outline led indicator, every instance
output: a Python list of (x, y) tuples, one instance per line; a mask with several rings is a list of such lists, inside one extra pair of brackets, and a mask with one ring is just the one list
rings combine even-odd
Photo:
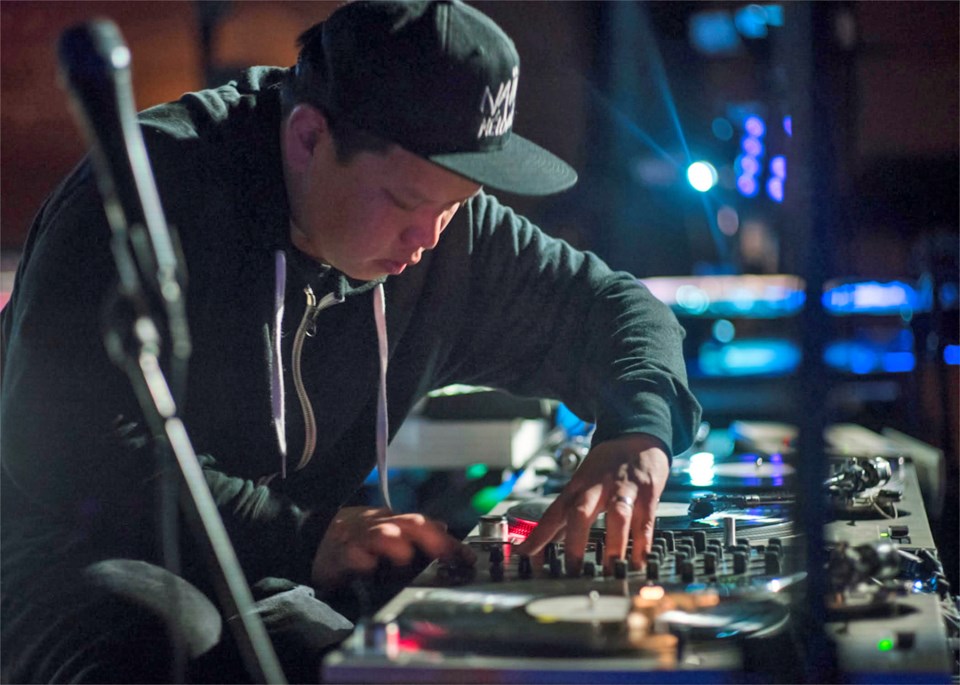
[(885, 652), (893, 650), (893, 642), (890, 638), (885, 638), (878, 641), (877, 646), (878, 651)]

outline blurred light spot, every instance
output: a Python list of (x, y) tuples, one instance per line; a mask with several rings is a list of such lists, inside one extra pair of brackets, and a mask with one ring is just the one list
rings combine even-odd
[(881, 362), (881, 367), (883, 371), (891, 373), (914, 371), (915, 366), (915, 355), (911, 352), (887, 352), (882, 355)]
[(792, 137), (792, 116), (788, 115), (783, 118), (783, 128), (788, 137)]
[(752, 4), (737, 11), (734, 21), (736, 28), (744, 37), (754, 39), (767, 37), (767, 26), (766, 13), (762, 7), (758, 5)]
[(481, 478), (488, 473), (488, 469), (487, 465), (478, 463), (468, 466), (466, 470), (466, 478), (472, 480)]
[(700, 452), (692, 455), (689, 460), (688, 473), (690, 480), (690, 484), (696, 487), (704, 487), (712, 485), (715, 477), (714, 462), (715, 458), (713, 454), (709, 452)]
[(693, 47), (704, 54), (712, 55), (735, 54), (740, 48), (742, 43), (735, 26), (732, 15), (727, 11), (723, 10), (698, 12), (691, 17), (688, 29), (688, 38)]
[(960, 365), (960, 345), (947, 345), (944, 349), (943, 354), (944, 362), (949, 365)]
[(753, 197), (758, 191), (758, 185), (756, 180), (752, 176), (742, 175), (737, 180), (737, 187), (740, 193), (746, 197)]
[(778, 4), (772, 4), (763, 6), (765, 13), (766, 21), (767, 25), (771, 26), (780, 27), (784, 25), (784, 13), (783, 6)]
[(734, 131), (733, 127), (727, 119), (722, 117), (716, 117), (711, 124), (711, 130), (716, 138), (723, 141), (729, 141), (733, 136)]
[(718, 341), (722, 343), (729, 343), (734, 339), (736, 330), (734, 324), (730, 321), (726, 319), (719, 319), (714, 323), (712, 331), (713, 337)]
[(636, 160), (631, 168), (631, 173), (635, 181), (650, 187), (667, 187), (674, 184), (677, 178), (677, 169), (675, 164), (667, 160), (656, 157), (649, 157)]
[(739, 227), (739, 216), (736, 210), (729, 206), (722, 206), (717, 213), (717, 224), (720, 231), (727, 236), (731, 236), (735, 235)]
[(710, 301), (706, 293), (701, 289), (692, 285), (681, 285), (676, 292), (676, 301), (679, 307), (692, 314), (701, 314), (707, 311), (709, 307)]
[(738, 160), (741, 171), (745, 174), (751, 176), (756, 176), (760, 169), (759, 162), (755, 156), (747, 155), (741, 155)]
[(746, 154), (755, 157), (760, 157), (763, 153), (764, 147), (759, 138), (752, 136), (746, 136), (741, 143), (741, 147)]
[(744, 122), (744, 129), (750, 136), (758, 138), (762, 137), (764, 134), (766, 129), (764, 121), (759, 116), (749, 116)]
[(781, 179), (786, 179), (786, 161), (785, 156), (779, 155), (774, 157), (770, 161), (770, 170), (771, 174)]
[(775, 202), (781, 203), (784, 198), (784, 191), (782, 178), (773, 177), (768, 179), (766, 186), (768, 196)]
[(698, 161), (691, 164), (687, 170), (687, 178), (691, 186), (700, 192), (706, 192), (715, 186), (718, 179), (718, 175), (715, 167), (707, 161)]
[(823, 305), (829, 312), (837, 314), (848, 314), (852, 313), (886, 315), (899, 313), (904, 307), (915, 308), (914, 303), (917, 298), (915, 290), (911, 286), (899, 281), (886, 282), (869, 281), (865, 282), (847, 283), (827, 289), (824, 293), (822, 300)]

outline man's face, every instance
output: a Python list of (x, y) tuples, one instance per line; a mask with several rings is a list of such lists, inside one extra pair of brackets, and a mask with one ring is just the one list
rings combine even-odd
[(298, 248), (317, 259), (331, 265), (354, 279), (370, 280), (387, 275), (398, 275), (407, 267), (420, 261), (424, 252), (435, 247), (441, 234), (462, 204), (480, 190), (479, 185), (431, 163), (395, 145), (385, 154), (363, 152), (356, 155), (345, 165), (338, 162), (331, 142), (316, 148), (307, 172), (308, 190), (303, 199), (303, 206), (292, 227), (292, 240)]

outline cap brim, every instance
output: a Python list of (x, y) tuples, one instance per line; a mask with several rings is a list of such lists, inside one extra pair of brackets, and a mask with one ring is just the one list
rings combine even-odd
[(453, 153), (426, 156), (430, 161), (487, 187), (521, 195), (541, 196), (556, 193), (572, 187), (577, 182), (577, 174), (573, 168), (551, 153), (532, 142), (513, 133), (502, 149), (497, 151)]

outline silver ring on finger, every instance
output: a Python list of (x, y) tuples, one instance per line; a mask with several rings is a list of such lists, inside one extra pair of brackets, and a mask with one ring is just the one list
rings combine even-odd
[(627, 496), (617, 495), (612, 498), (612, 503), (625, 503), (629, 508), (633, 506), (635, 502), (634, 498)]

